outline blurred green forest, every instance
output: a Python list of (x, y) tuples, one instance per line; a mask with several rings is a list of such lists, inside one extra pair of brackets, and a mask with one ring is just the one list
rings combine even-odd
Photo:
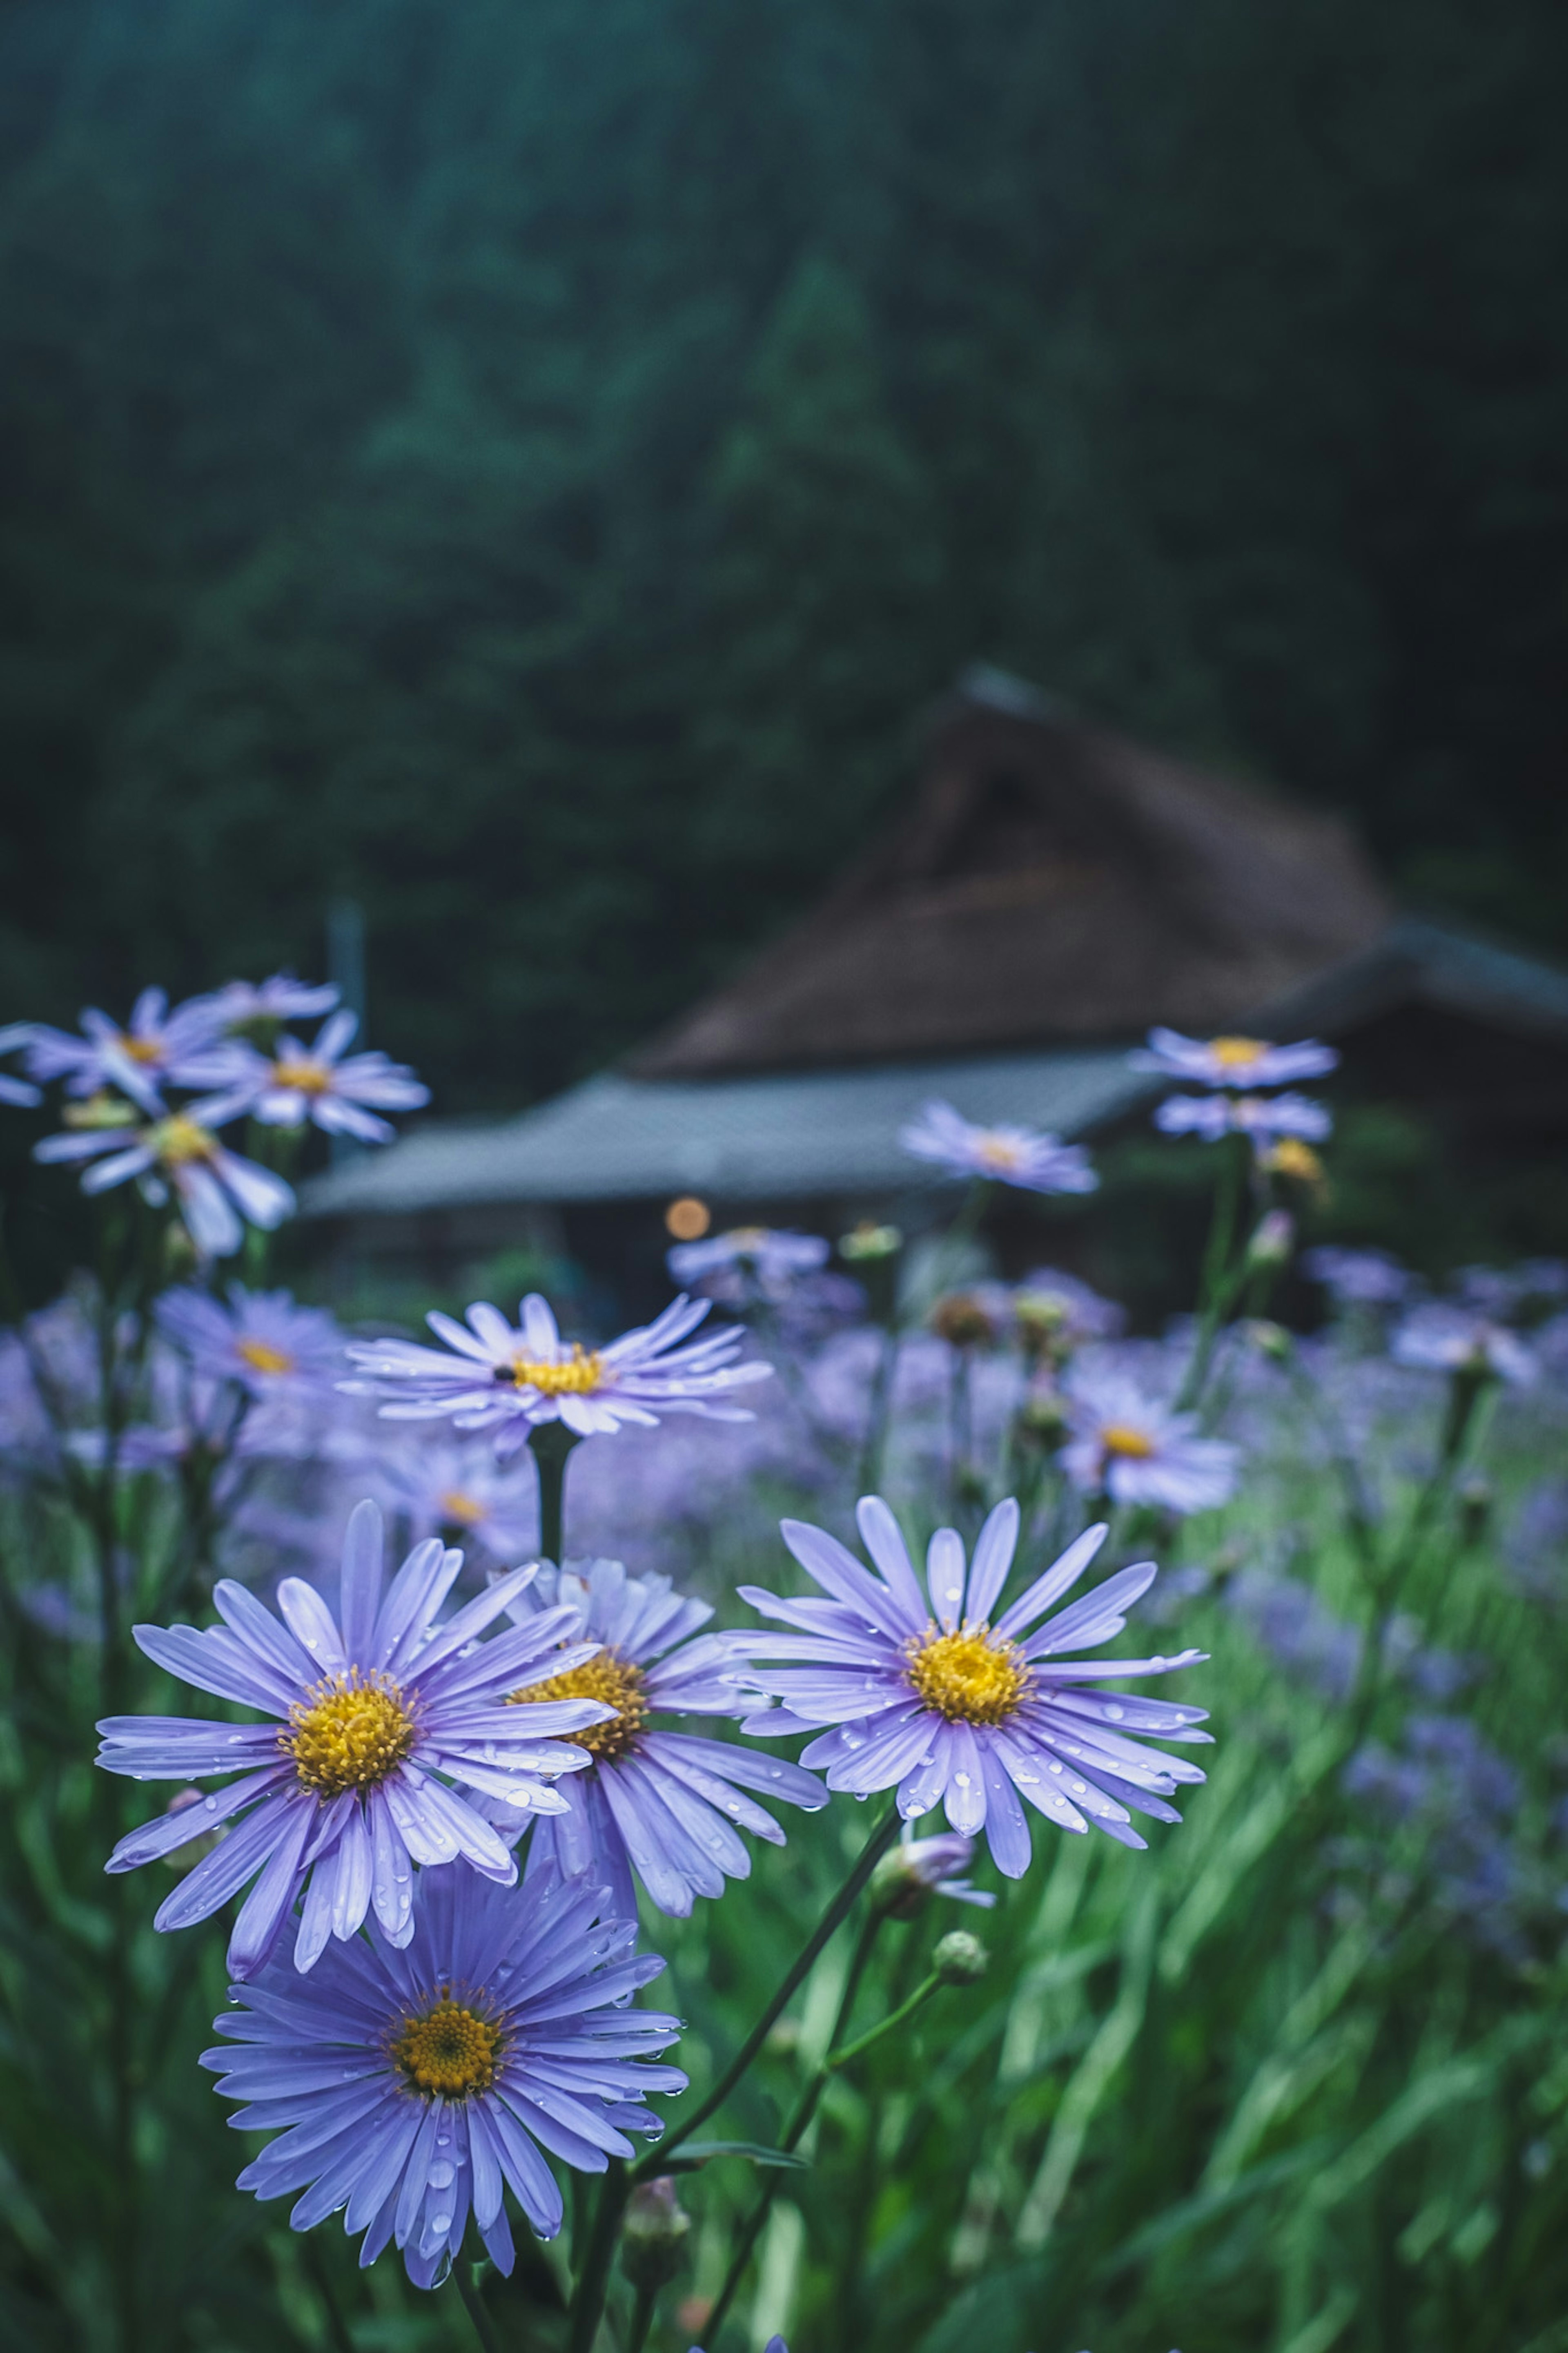
[(1564, 945), (1568, 304), (1568, 15), (1555, 0), (2, 0), (0, 20), (0, 724), (8, 817), (0, 883), (0, 1018), (62, 1014), (157, 976), (179, 989), (285, 960), (319, 969), (325, 904), (348, 892), (367, 909), (375, 1040), (420, 1063), (447, 1107), (519, 1103), (590, 1067), (674, 1008), (811, 896), (908, 779), (911, 715), (964, 659), (1000, 660), (1150, 738), (1352, 812), (1401, 889), (1550, 947)]

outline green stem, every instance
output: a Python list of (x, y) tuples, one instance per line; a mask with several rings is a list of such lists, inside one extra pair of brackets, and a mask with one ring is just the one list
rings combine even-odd
[(630, 2170), (634, 2181), (651, 2177), (666, 2169), (669, 2156), (721, 2106), (749, 2070), (776, 2021), (856, 1901), (900, 1827), (896, 1805), (889, 1804), (838, 1891), (733, 2060), (696, 2111), (643, 2157)]
[(637, 2183), (665, 2171), (671, 2155), (722, 2105), (748, 2072), (776, 2021), (859, 1895), (898, 1830), (897, 1805), (889, 1804), (814, 1931), (728, 2067), (696, 2110), (631, 2168), (612, 2159), (602, 2186), (589, 2242), (573, 2297), (567, 2344), (568, 2353), (589, 2353), (602, 2316), (615, 2246), (626, 2200)]
[(500, 2353), (500, 2344), (472, 2275), (471, 2266), (460, 2256), (452, 2268), (452, 2278), (484, 2353)]
[(647, 2338), (657, 2302), (657, 2290), (647, 2286), (639, 2286), (637, 2291), (631, 2328), (625, 2353), (641, 2353)]
[(528, 1443), (535, 1460), (539, 1486), (540, 1515), (540, 1556), (560, 1566), (563, 1557), (563, 1493), (567, 1459), (580, 1438), (558, 1420), (534, 1424)]
[(567, 2353), (589, 2353), (602, 2316), (615, 2245), (631, 2186), (624, 2161), (612, 2158), (604, 2177), (586, 2250), (571, 2302), (568, 2321)]
[(863, 1495), (878, 1492), (887, 1439), (893, 1387), (901, 1343), (901, 1334), (891, 1324), (884, 1334), (870, 1398), (866, 1436), (859, 1466), (858, 1493)]
[(1240, 1134), (1226, 1138), (1221, 1146), (1223, 1157), (1201, 1280), (1198, 1331), (1193, 1356), (1176, 1403), (1179, 1410), (1189, 1409), (1202, 1395), (1223, 1315), (1236, 1295), (1237, 1284), (1227, 1277), (1237, 1223), (1247, 1180), (1250, 1148), (1247, 1139)]
[(850, 2044), (829, 2052), (824, 2063), (825, 2071), (836, 2072), (853, 2059), (858, 2057), (915, 2014), (941, 1988), (944, 1980), (933, 1972), (894, 2010)]
[[(776, 2169), (766, 2178), (755, 2206), (743, 2224), (721, 2287), (705, 2324), (705, 2333), (715, 2338), (742, 2281), (756, 2242), (767, 2221), (781, 2179)], [(862, 1977), (886, 1914), (873, 1911), (864, 1921), (847, 1977), (827, 2048), (831, 2051), (847, 2027)], [(803, 2137), (816, 2112), (829, 2076), (826, 2057), (803, 2088), (778, 2145), (784, 2152), (793, 2152)]]

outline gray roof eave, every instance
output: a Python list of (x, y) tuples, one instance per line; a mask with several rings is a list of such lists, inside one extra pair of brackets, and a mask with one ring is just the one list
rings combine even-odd
[(514, 1119), (484, 1128), (433, 1123), (381, 1153), (363, 1156), (305, 1187), (301, 1208), (310, 1219), (394, 1215), (478, 1205), (614, 1202), (702, 1190), (731, 1203), (849, 1196), (942, 1182), (901, 1150), (898, 1129), (932, 1095), (949, 1098), (967, 1116), (985, 1124), (1009, 1119), (1066, 1136), (1082, 1134), (1147, 1098), (1154, 1082), (1129, 1070), (1122, 1051), (1021, 1054), (704, 1082), (638, 1081), (605, 1073)]

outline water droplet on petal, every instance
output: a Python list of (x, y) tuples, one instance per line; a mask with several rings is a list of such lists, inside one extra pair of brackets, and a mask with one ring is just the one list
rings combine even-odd
[(455, 2179), (455, 2168), (449, 2161), (443, 2159), (435, 2163), (429, 2168), (428, 2179), (430, 2186), (435, 2189), (443, 2189), (450, 2186)]
[(1105, 1709), (1105, 1714), (1108, 1719), (1114, 1721), (1120, 1721), (1123, 1718), (1125, 1712), (1121, 1706), (1110, 1703)]

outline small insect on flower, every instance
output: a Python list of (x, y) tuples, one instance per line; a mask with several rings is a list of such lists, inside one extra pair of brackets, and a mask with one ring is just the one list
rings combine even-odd
[[(242, 1586), (221, 1579), (213, 1593), (223, 1628), (134, 1628), (138, 1646), (161, 1667), (197, 1688), (267, 1713), (268, 1722), (251, 1725), (153, 1716), (115, 1716), (100, 1724), (105, 1768), (133, 1778), (195, 1780), (238, 1771), (242, 1778), (175, 1817), (163, 1816), (120, 1841), (106, 1868), (121, 1873), (159, 1858), (217, 1825), (247, 1817), (161, 1906), (153, 1926), (170, 1931), (206, 1918), (255, 1877), (230, 1938), (228, 1967), (237, 1978), (250, 1976), (267, 1960), (299, 1892), (306, 1891), (293, 1956), (296, 1969), (311, 1969), (330, 1938), (353, 1938), (370, 1912), (396, 1947), (412, 1936), (412, 1868), (465, 1858), (478, 1872), (510, 1886), (517, 1863), (495, 1828), (447, 1784), (459, 1782), (512, 1814), (565, 1810), (553, 1779), (584, 1767), (586, 1753), (565, 1737), (607, 1715), (599, 1702), (575, 1695), (513, 1707), (509, 1695), (572, 1630), (571, 1609), (545, 1610), (484, 1644), (475, 1641), (535, 1574), (521, 1568), (437, 1626), (435, 1617), (461, 1568), (463, 1556), (433, 1540), (416, 1546), (384, 1597), (382, 1514), (366, 1501), (350, 1517), (343, 1555), (341, 1619), (303, 1579), (285, 1578), (278, 1591), (281, 1622)], [(568, 1669), (583, 1664), (594, 1646), (578, 1642), (558, 1656)]]
[(1083, 1194), (1096, 1189), (1100, 1180), (1083, 1147), (1062, 1143), (1057, 1135), (1013, 1124), (981, 1126), (965, 1120), (951, 1103), (934, 1098), (923, 1106), (918, 1117), (900, 1129), (899, 1142), (908, 1153), (942, 1169), (948, 1176), (992, 1180), (1046, 1194)]
[(1329, 1073), (1338, 1066), (1339, 1051), (1317, 1039), (1283, 1046), (1248, 1036), (1229, 1034), (1200, 1041), (1158, 1025), (1150, 1030), (1146, 1045), (1128, 1056), (1132, 1069), (1218, 1088), (1270, 1087)]
[(278, 1038), (268, 1056), (250, 1051), (234, 1084), (213, 1108), (219, 1119), (247, 1114), (269, 1126), (297, 1130), (307, 1124), (368, 1143), (389, 1143), (396, 1133), (381, 1111), (416, 1109), (429, 1102), (429, 1091), (409, 1068), (393, 1062), (383, 1051), (366, 1051), (343, 1059), (358, 1028), (358, 1015), (342, 1008), (331, 1014), (309, 1047), (286, 1034)]
[(689, 1916), (696, 1896), (718, 1897), (729, 1878), (749, 1877), (752, 1863), (739, 1829), (782, 1846), (785, 1835), (747, 1789), (813, 1812), (827, 1803), (822, 1782), (802, 1767), (744, 1746), (650, 1726), (649, 1715), (742, 1716), (755, 1706), (734, 1672), (751, 1645), (748, 1636), (699, 1633), (713, 1614), (710, 1604), (673, 1592), (668, 1577), (630, 1577), (619, 1561), (599, 1560), (556, 1571), (548, 1566), (508, 1607), (521, 1623), (542, 1607), (570, 1605), (573, 1638), (602, 1646), (582, 1665), (517, 1691), (518, 1701), (584, 1695), (601, 1701), (612, 1713), (577, 1736), (589, 1768), (574, 1782), (571, 1811), (534, 1824), (524, 1883), (547, 1865), (608, 1883), (615, 1909), (635, 1916), (634, 1872), (659, 1910), (673, 1916)]
[(451, 1354), (392, 1338), (352, 1346), (347, 1353), (363, 1377), (340, 1384), (347, 1391), (382, 1398), (382, 1418), (409, 1419), (449, 1418), (459, 1430), (490, 1430), (501, 1456), (525, 1443), (534, 1425), (558, 1420), (579, 1437), (616, 1431), (625, 1422), (655, 1427), (663, 1414), (679, 1412), (718, 1420), (750, 1421), (751, 1411), (721, 1400), (734, 1389), (770, 1377), (772, 1366), (755, 1361), (735, 1363), (746, 1335), (733, 1326), (689, 1345), (680, 1345), (709, 1314), (710, 1303), (680, 1296), (651, 1324), (630, 1331), (601, 1349), (563, 1342), (546, 1300), (531, 1293), (521, 1304), (519, 1327), (511, 1327), (494, 1306), (480, 1302), (467, 1310), (467, 1327), (435, 1310), (426, 1319)]
[(1152, 1505), (1184, 1514), (1216, 1507), (1228, 1500), (1236, 1485), (1239, 1450), (1227, 1441), (1201, 1437), (1196, 1414), (1176, 1412), (1148, 1396), (1128, 1376), (1111, 1371), (1079, 1369), (1068, 1376), (1064, 1391), (1070, 1438), (1061, 1455), (1063, 1470), (1082, 1494), (1107, 1494), (1114, 1504)]
[(239, 2174), (237, 2186), (263, 2200), (302, 2190), (289, 2221), (305, 2232), (342, 2210), (348, 2235), (363, 2232), (362, 2267), (395, 2242), (415, 2285), (437, 2286), (462, 2249), (470, 2218), (486, 2253), (506, 2274), (515, 2256), (503, 2191), (510, 2189), (538, 2237), (553, 2238), (563, 2222), (563, 2195), (546, 2155), (580, 2172), (604, 2172), (610, 2158), (632, 2157), (631, 2133), (655, 2137), (662, 2127), (646, 2099), (686, 2088), (682, 2072), (648, 2062), (677, 2038), (677, 2019), (629, 2007), (630, 1998), (666, 1967), (658, 1956), (635, 1957), (636, 1921), (605, 1915), (603, 1889), (542, 1875), (525, 1903), (458, 1862), (421, 1873), (402, 1948), (362, 1938), (336, 1947), (305, 1981), (289, 1969), (286, 1941), (258, 1980), (233, 1989), (237, 2006), (214, 2021), (230, 2044), (202, 2054), (224, 2096), (245, 2104), (229, 2121), (241, 2130), (276, 2130), (278, 2137)]
[(132, 1179), (150, 1206), (163, 1207), (173, 1191), (193, 1246), (201, 1258), (226, 1257), (240, 1247), (246, 1223), (270, 1232), (292, 1213), (296, 1204), (292, 1188), (276, 1174), (221, 1145), (204, 1103), (171, 1113), (162, 1107), (143, 1124), (130, 1105), (95, 1100), (81, 1108), (87, 1118), (68, 1116), (68, 1131), (44, 1138), (34, 1148), (34, 1158), (44, 1163), (93, 1162), (81, 1176), (82, 1190), (92, 1195)]
[(1103, 1641), (1122, 1630), (1125, 1610), (1156, 1578), (1152, 1562), (1125, 1568), (1042, 1626), (1037, 1622), (1082, 1575), (1106, 1536), (1103, 1525), (1088, 1531), (993, 1622), (1018, 1538), (1019, 1506), (1010, 1499), (996, 1507), (982, 1529), (968, 1572), (958, 1532), (940, 1528), (931, 1540), (923, 1593), (895, 1519), (881, 1498), (863, 1498), (857, 1510), (861, 1536), (881, 1576), (875, 1577), (828, 1533), (788, 1520), (781, 1531), (794, 1556), (830, 1598), (787, 1599), (750, 1586), (739, 1590), (763, 1614), (795, 1630), (754, 1641), (755, 1654), (803, 1663), (750, 1678), (784, 1705), (768, 1728), (783, 1733), (833, 1725), (802, 1751), (802, 1763), (826, 1769), (828, 1787), (862, 1795), (896, 1786), (899, 1813), (916, 1820), (942, 1802), (952, 1829), (972, 1838), (984, 1829), (997, 1868), (1016, 1879), (1028, 1867), (1032, 1843), (1021, 1798), (1067, 1831), (1083, 1831), (1090, 1820), (1124, 1845), (1145, 1844), (1130, 1824), (1132, 1810), (1169, 1822), (1180, 1820), (1166, 1799), (1179, 1783), (1204, 1780), (1197, 1766), (1149, 1748), (1130, 1735), (1148, 1733), (1182, 1743), (1207, 1741), (1200, 1708), (1086, 1689), (1089, 1684), (1178, 1670), (1201, 1660), (1198, 1651), (1137, 1661), (1067, 1659), (1066, 1651)]

